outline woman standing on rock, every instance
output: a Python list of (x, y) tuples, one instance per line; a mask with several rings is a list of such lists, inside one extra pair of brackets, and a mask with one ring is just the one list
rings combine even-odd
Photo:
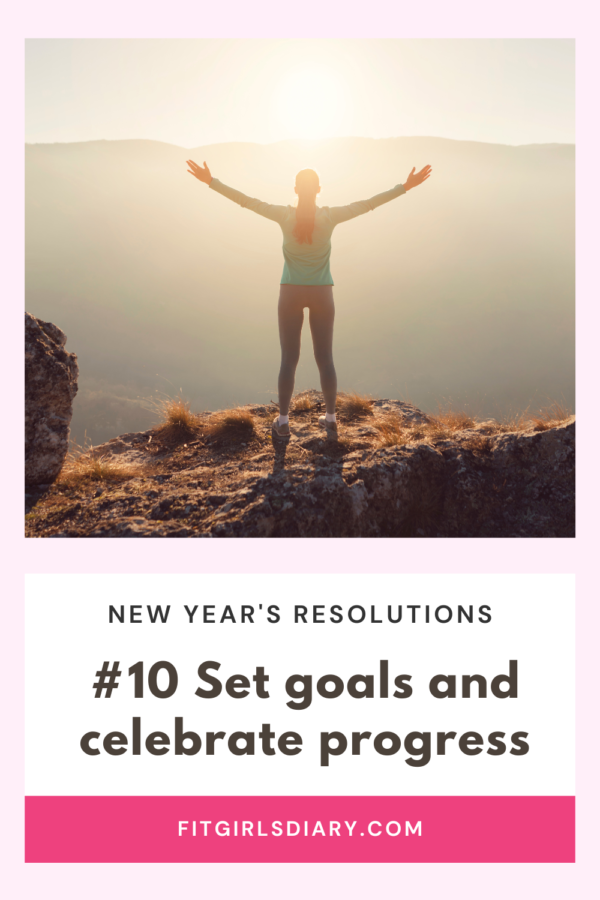
[(243, 207), (278, 223), (282, 228), (284, 264), (278, 307), (281, 361), (278, 385), (280, 416), (274, 420), (272, 428), (273, 440), (287, 442), (290, 438), (289, 407), (293, 392), (296, 368), (299, 360), (304, 308), (308, 308), (315, 360), (319, 369), (322, 390), (326, 406), (326, 415), (319, 418), (319, 422), (325, 429), (328, 440), (337, 440), (336, 407), (337, 381), (332, 352), (334, 316), (333, 283), (330, 270), (331, 238), (335, 226), (374, 209), (398, 197), (427, 180), (432, 172), (429, 164), (416, 174), (414, 166), (405, 183), (368, 199), (337, 207), (317, 207), (316, 198), (321, 189), (318, 173), (311, 169), (303, 169), (296, 176), (295, 192), (298, 196), (297, 207), (273, 205), (251, 198), (213, 178), (205, 162), (203, 167), (188, 159), (188, 172), (214, 190)]

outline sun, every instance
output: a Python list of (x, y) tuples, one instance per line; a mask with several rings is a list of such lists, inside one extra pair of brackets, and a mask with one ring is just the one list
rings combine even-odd
[(321, 66), (310, 66), (306, 65), (287, 74), (277, 86), (273, 111), (277, 129), (284, 132), (287, 138), (318, 140), (337, 135), (347, 106), (345, 86), (333, 71)]

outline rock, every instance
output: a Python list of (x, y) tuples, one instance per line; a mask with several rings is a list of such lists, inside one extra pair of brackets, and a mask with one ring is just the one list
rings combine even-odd
[[(37, 506), (27, 522), (27, 533), (33, 536), (178, 537), (570, 537), (575, 535), (575, 417), (537, 429), (533, 422), (516, 432), (507, 432), (496, 422), (471, 422), (463, 430), (437, 432), (394, 446), (382, 447), (377, 428), (378, 418), (392, 411), (413, 426), (432, 422), (423, 412), (401, 401), (381, 400), (373, 403), (373, 417), (340, 423), (340, 444), (323, 441), (316, 408), (291, 423), (292, 430), (303, 438), (281, 450), (271, 444), (271, 409), (256, 420), (256, 435), (249, 445), (199, 442), (193, 447), (160, 447), (157, 436), (129, 434), (102, 445), (101, 452), (117, 461), (125, 459), (137, 467), (138, 474), (123, 484), (106, 484), (98, 497), (94, 487), (68, 498), (59, 495), (60, 483)], [(313, 391), (316, 406), (321, 396)]]
[(430, 417), (412, 404), (404, 401), (385, 399), (380, 399), (373, 402), (373, 410), (385, 413), (394, 413), (400, 416), (404, 420), (415, 424), (426, 423), (430, 421)]
[(69, 435), (73, 400), (77, 392), (78, 365), (76, 355), (65, 350), (66, 336), (56, 325), (42, 321), (26, 312), (25, 317), (25, 373), (26, 379), (25, 434), (26, 485), (38, 485), (52, 483), (60, 472), (69, 448)]
[(160, 528), (152, 527), (150, 523), (143, 518), (135, 517), (125, 517), (111, 522), (109, 527), (105, 526), (101, 526), (89, 534), (93, 537), (115, 536), (124, 537), (160, 537), (164, 535)]

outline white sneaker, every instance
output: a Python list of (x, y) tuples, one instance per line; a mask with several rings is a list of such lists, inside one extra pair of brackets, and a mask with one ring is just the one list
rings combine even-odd
[(272, 438), (274, 443), (288, 443), (291, 435), (289, 425), (288, 423), (280, 425), (279, 422), (279, 416), (272, 422)]
[(321, 427), (325, 428), (326, 432), (326, 439), (330, 441), (338, 441), (338, 435), (337, 422), (332, 422), (327, 420), (325, 415), (319, 417), (318, 422)]

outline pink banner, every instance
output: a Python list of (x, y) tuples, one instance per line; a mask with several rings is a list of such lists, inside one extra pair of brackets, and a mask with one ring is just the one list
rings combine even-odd
[(575, 797), (546, 797), (390, 797), (305, 797), (293, 796), (220, 797), (26, 796), (26, 862), (521, 862), (575, 862)]

